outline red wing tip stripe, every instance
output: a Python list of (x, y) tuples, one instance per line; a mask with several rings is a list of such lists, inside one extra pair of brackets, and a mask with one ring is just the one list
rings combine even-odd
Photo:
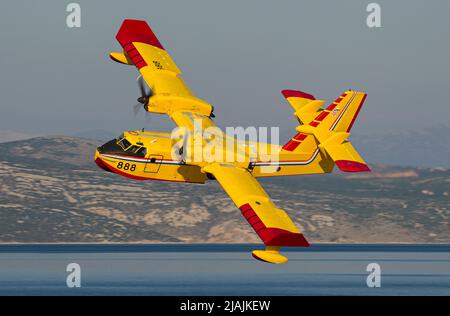
[(252, 224), (250, 223), (257, 234), (260, 235), (260, 232), (265, 230), (266, 228), (266, 226), (260, 221), (254, 224)]
[(132, 43), (126, 43), (128, 44), (123, 45), (124, 49), (129, 57), (138, 69), (140, 69), (143, 67), (147, 66), (147, 64), (139, 52)]
[(289, 246), (308, 247), (309, 244), (302, 234), (298, 233), (294, 233), (283, 229), (277, 228), (268, 228), (259, 218), (252, 208), (248, 202), (240, 207), (242, 214), (250, 212), (256, 215), (250, 220), (246, 218), (249, 223), (258, 235), (267, 246)]
[(141, 63), (137, 63), (135, 64), (138, 69), (140, 69), (148, 65), (144, 62), (139, 62)]
[(304, 234), (296, 233), (277, 228), (266, 228), (265, 230), (261, 231), (260, 236), (264, 242), (268, 246), (282, 246), (303, 247), (309, 247), (310, 245), (303, 235)]
[(247, 219), (250, 224), (254, 227), (256, 226), (254, 225), (261, 223), (260, 219), (256, 216), (256, 213), (255, 216), (253, 216)]
[(132, 58), (134, 62), (144, 61), (142, 60), (144, 60), (140, 54), (137, 55), (133, 57)]
[(249, 208), (251, 209), (249, 209), (242, 211), (243, 216), (248, 220), (253, 217), (256, 216), (257, 216), (253, 209)]
[(315, 127), (317, 127), (319, 124), (319, 122), (312, 121), (312, 123), (311, 121), (309, 125)]
[(304, 98), (312, 100), (315, 100), (315, 97), (312, 95), (301, 91), (291, 90), (282, 90), (281, 92), (285, 98), (296, 97), (300, 98)]
[(133, 48), (133, 49), (126, 50), (129, 57), (133, 59), (134, 58), (137, 56), (140, 56), (140, 54), (137, 50)]
[(366, 164), (354, 161), (344, 160), (336, 160), (335, 163), (339, 168), (341, 170), (347, 172), (369, 172), (371, 171), (369, 167)]
[(151, 45), (161, 49), (165, 49), (164, 48), (159, 41), (149, 26), (146, 21), (140, 20), (125, 19), (120, 28), (116, 36), (116, 38), (123, 47), (128, 43), (133, 42), (139, 42)]
[(250, 220), (254, 220), (255, 218), (259, 220), (258, 215), (257, 217), (256, 213), (252, 212), (254, 213), (249, 216), (246, 216), (246, 219), (250, 221)]
[(135, 59), (137, 60), (133, 60), (134, 64), (137, 66), (139, 64), (140, 64), (144, 63), (145, 65), (145, 61), (142, 59)]

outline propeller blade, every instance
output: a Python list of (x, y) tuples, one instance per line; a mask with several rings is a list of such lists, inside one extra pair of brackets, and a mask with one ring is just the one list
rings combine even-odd
[(142, 104), (140, 103), (136, 103), (138, 104), (133, 105), (133, 110), (134, 116), (138, 116), (137, 115), (139, 111), (142, 107)]
[[(146, 89), (146, 84), (142, 76), (143, 75), (139, 75), (136, 80), (138, 84), (141, 94), (141, 95), (137, 100), (139, 103), (133, 106), (133, 110), (135, 117), (143, 105), (145, 110), (150, 98), (153, 94), (151, 89), (147, 88)], [(146, 109), (146, 122), (150, 121), (149, 120), (148, 118), (149, 113)]]
[(145, 98), (147, 94), (146, 94), (144, 81), (142, 77), (142, 75), (140, 75), (137, 79), (138, 85), (141, 93), (141, 97), (144, 97)]

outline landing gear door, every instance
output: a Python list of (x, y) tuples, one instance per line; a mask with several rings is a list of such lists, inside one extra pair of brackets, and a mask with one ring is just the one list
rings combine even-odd
[(160, 166), (162, 162), (163, 156), (161, 155), (152, 155), (150, 156), (149, 156), (144, 169), (144, 172), (151, 173), (157, 173), (159, 170)]

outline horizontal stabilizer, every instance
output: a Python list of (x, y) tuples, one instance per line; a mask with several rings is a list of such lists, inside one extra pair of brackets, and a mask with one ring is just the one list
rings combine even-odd
[(290, 104), (295, 110), (294, 114), (301, 124), (308, 124), (317, 116), (318, 112), (322, 110), (322, 106), (324, 105), (325, 101), (321, 100), (316, 100), (314, 96), (311, 95), (304, 92), (293, 90), (283, 90), (282, 93)]
[(293, 90), (282, 90), (281, 92), (283, 95), (294, 109), (296, 111), (297, 111), (305, 105), (316, 99), (313, 95), (301, 91)]
[(343, 133), (336, 133), (323, 143), (319, 144), (319, 148), (327, 153), (335, 163), (337, 167), (343, 171), (348, 172), (365, 172), (370, 171), (370, 169), (349, 141), (346, 140), (349, 134), (349, 133), (341, 132)]
[(319, 100), (315, 100), (308, 103), (301, 108), (297, 111), (294, 114), (302, 124), (308, 124), (316, 118), (323, 105), (326, 101)]

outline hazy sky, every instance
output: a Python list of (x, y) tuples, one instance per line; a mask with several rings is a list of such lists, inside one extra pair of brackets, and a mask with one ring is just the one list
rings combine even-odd
[[(124, 18), (146, 19), (180, 68), (187, 83), (198, 96), (214, 104), (219, 126), (280, 126), (283, 133), (290, 132), (297, 126), (291, 108), (279, 92), (283, 89), (299, 89), (329, 101), (348, 88), (368, 92), (368, 98), (353, 131), (363, 134), (418, 130), (437, 124), (450, 124), (450, 1), (378, 1), (382, 8), (382, 28), (371, 29), (366, 26), (366, 5), (373, 1), (180, 1), (112, 1), (100, 0), (80, 1), (83, 27), (70, 29), (66, 25), (66, 6), (70, 1), (1, 1), (0, 8), (1, 95), (0, 129), (45, 134), (66, 134), (95, 129), (117, 132), (145, 127), (144, 112), (134, 118), (132, 107), (139, 95), (135, 79), (138, 75), (136, 68), (114, 63), (108, 57), (109, 51), (120, 50), (115, 35)], [(163, 127), (168, 119), (152, 117), (148, 129)]]

